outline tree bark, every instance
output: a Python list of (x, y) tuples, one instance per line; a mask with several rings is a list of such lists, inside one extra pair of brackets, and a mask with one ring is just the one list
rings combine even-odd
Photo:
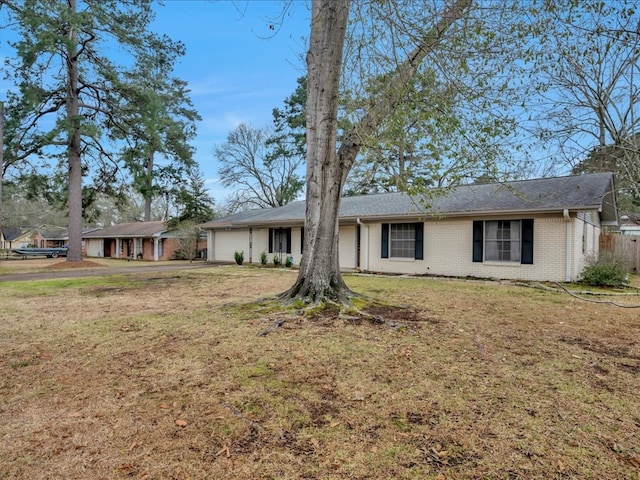
[(144, 221), (147, 222), (151, 221), (151, 205), (153, 197), (152, 193), (153, 183), (154, 154), (153, 149), (152, 148), (147, 155), (146, 172), (145, 183), (144, 206)]
[(310, 44), (307, 56), (308, 78), (307, 123), (307, 182), (305, 235), (303, 261), (296, 283), (286, 292), (281, 295), (283, 299), (300, 299), (309, 303), (320, 303), (328, 300), (346, 303), (353, 294), (346, 286), (340, 273), (339, 256), (338, 217), (342, 188), (362, 146), (362, 141), (376, 131), (384, 119), (390, 115), (403, 98), (403, 92), (412, 80), (420, 64), (429, 52), (436, 48), (451, 25), (462, 17), (471, 4), (473, 0), (458, 0), (445, 9), (439, 21), (421, 37), (419, 42), (390, 77), (385, 95), (371, 99), (369, 110), (356, 125), (346, 133), (340, 147), (336, 151), (338, 95), (344, 43), (349, 10), (349, 0), (313, 0), (312, 5), (312, 18)]
[(313, 0), (312, 5), (312, 16), (310, 44), (307, 56), (308, 80), (307, 115), (307, 141), (306, 216), (303, 260), (296, 283), (284, 296), (292, 298), (301, 298), (315, 303), (329, 299), (341, 301), (348, 290), (340, 275), (338, 252), (338, 213), (343, 182), (343, 177), (336, 152), (337, 132), (338, 94), (344, 42), (349, 11), (349, 0)]
[[(67, 262), (82, 262), (82, 224), (83, 220), (82, 209), (82, 175), (81, 152), (81, 125), (79, 111), (79, 97), (78, 84), (79, 80), (78, 65), (78, 58), (77, 33), (74, 26), (70, 23), (68, 33), (69, 41), (66, 62), (67, 74), (66, 111), (68, 126), (67, 153), (68, 157), (68, 205), (69, 209), (68, 240), (68, 247)], [(70, 19), (76, 12), (76, 0), (69, 0)]]
[[(0, 236), (2, 239), (3, 217), (3, 191), (4, 157), (4, 103), (0, 100)], [(4, 245), (0, 245), (0, 248), (5, 246)]]

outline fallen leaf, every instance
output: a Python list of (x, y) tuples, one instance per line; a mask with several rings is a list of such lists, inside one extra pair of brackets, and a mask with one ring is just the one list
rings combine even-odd
[(176, 425), (183, 427), (187, 426), (188, 422), (182, 419), (179, 419), (175, 421)]

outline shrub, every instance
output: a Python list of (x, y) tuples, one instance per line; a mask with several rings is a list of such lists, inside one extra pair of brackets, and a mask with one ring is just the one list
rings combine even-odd
[(285, 267), (289, 268), (292, 267), (294, 260), (292, 256), (287, 256), (286, 260), (285, 261)]
[(260, 264), (262, 265), (266, 265), (267, 263), (268, 258), (267, 253), (263, 251), (260, 255)]
[(273, 258), (273, 264), (276, 266), (280, 264), (280, 259), (278, 255), (276, 253)]
[(583, 269), (581, 276), (582, 282), (592, 286), (622, 287), (628, 284), (628, 278), (626, 271), (624, 260), (611, 254), (604, 254)]
[(235, 261), (238, 265), (242, 265), (244, 260), (244, 252), (242, 251), (239, 252), (237, 251), (234, 252), (234, 257)]

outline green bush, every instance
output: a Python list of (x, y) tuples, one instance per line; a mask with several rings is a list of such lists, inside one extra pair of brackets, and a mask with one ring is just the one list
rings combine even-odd
[(268, 260), (268, 256), (266, 252), (263, 251), (260, 255), (260, 264), (262, 265), (266, 265)]
[(583, 269), (581, 276), (582, 282), (592, 286), (621, 287), (629, 283), (624, 260), (611, 254), (604, 254)]
[(242, 265), (244, 260), (244, 252), (242, 251), (239, 252), (237, 251), (234, 252), (234, 257), (235, 261), (238, 265)]
[(287, 256), (286, 260), (285, 261), (285, 267), (289, 268), (292, 267), (294, 260), (292, 256)]
[(279, 256), (276, 253), (273, 258), (273, 264), (276, 266), (280, 264), (281, 263), (280, 260)]

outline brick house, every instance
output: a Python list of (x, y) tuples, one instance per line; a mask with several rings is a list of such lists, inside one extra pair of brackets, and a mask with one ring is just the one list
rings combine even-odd
[[(180, 248), (180, 235), (176, 232), (167, 227), (166, 223), (161, 221), (151, 221), (149, 222), (139, 222), (123, 223), (95, 230), (84, 234), (83, 238), (87, 246), (86, 256), (92, 257), (122, 258), (155, 261), (176, 259), (176, 253)], [(206, 240), (203, 238), (198, 240), (197, 252), (203, 252), (206, 247)]]
[[(455, 187), (442, 196), (412, 196), (402, 193), (390, 193), (342, 198), (339, 216), (339, 251), (341, 268), (373, 272), (544, 281), (576, 281), (589, 258), (598, 255), (600, 233), (605, 226), (617, 226), (618, 222), (613, 173), (594, 173), (590, 174)], [(234, 251), (244, 251), (245, 261), (258, 262), (260, 254), (292, 256), (297, 264), (302, 256), (304, 233), (305, 201), (298, 201), (282, 207), (246, 211), (202, 224), (207, 233), (208, 261), (233, 261)]]

